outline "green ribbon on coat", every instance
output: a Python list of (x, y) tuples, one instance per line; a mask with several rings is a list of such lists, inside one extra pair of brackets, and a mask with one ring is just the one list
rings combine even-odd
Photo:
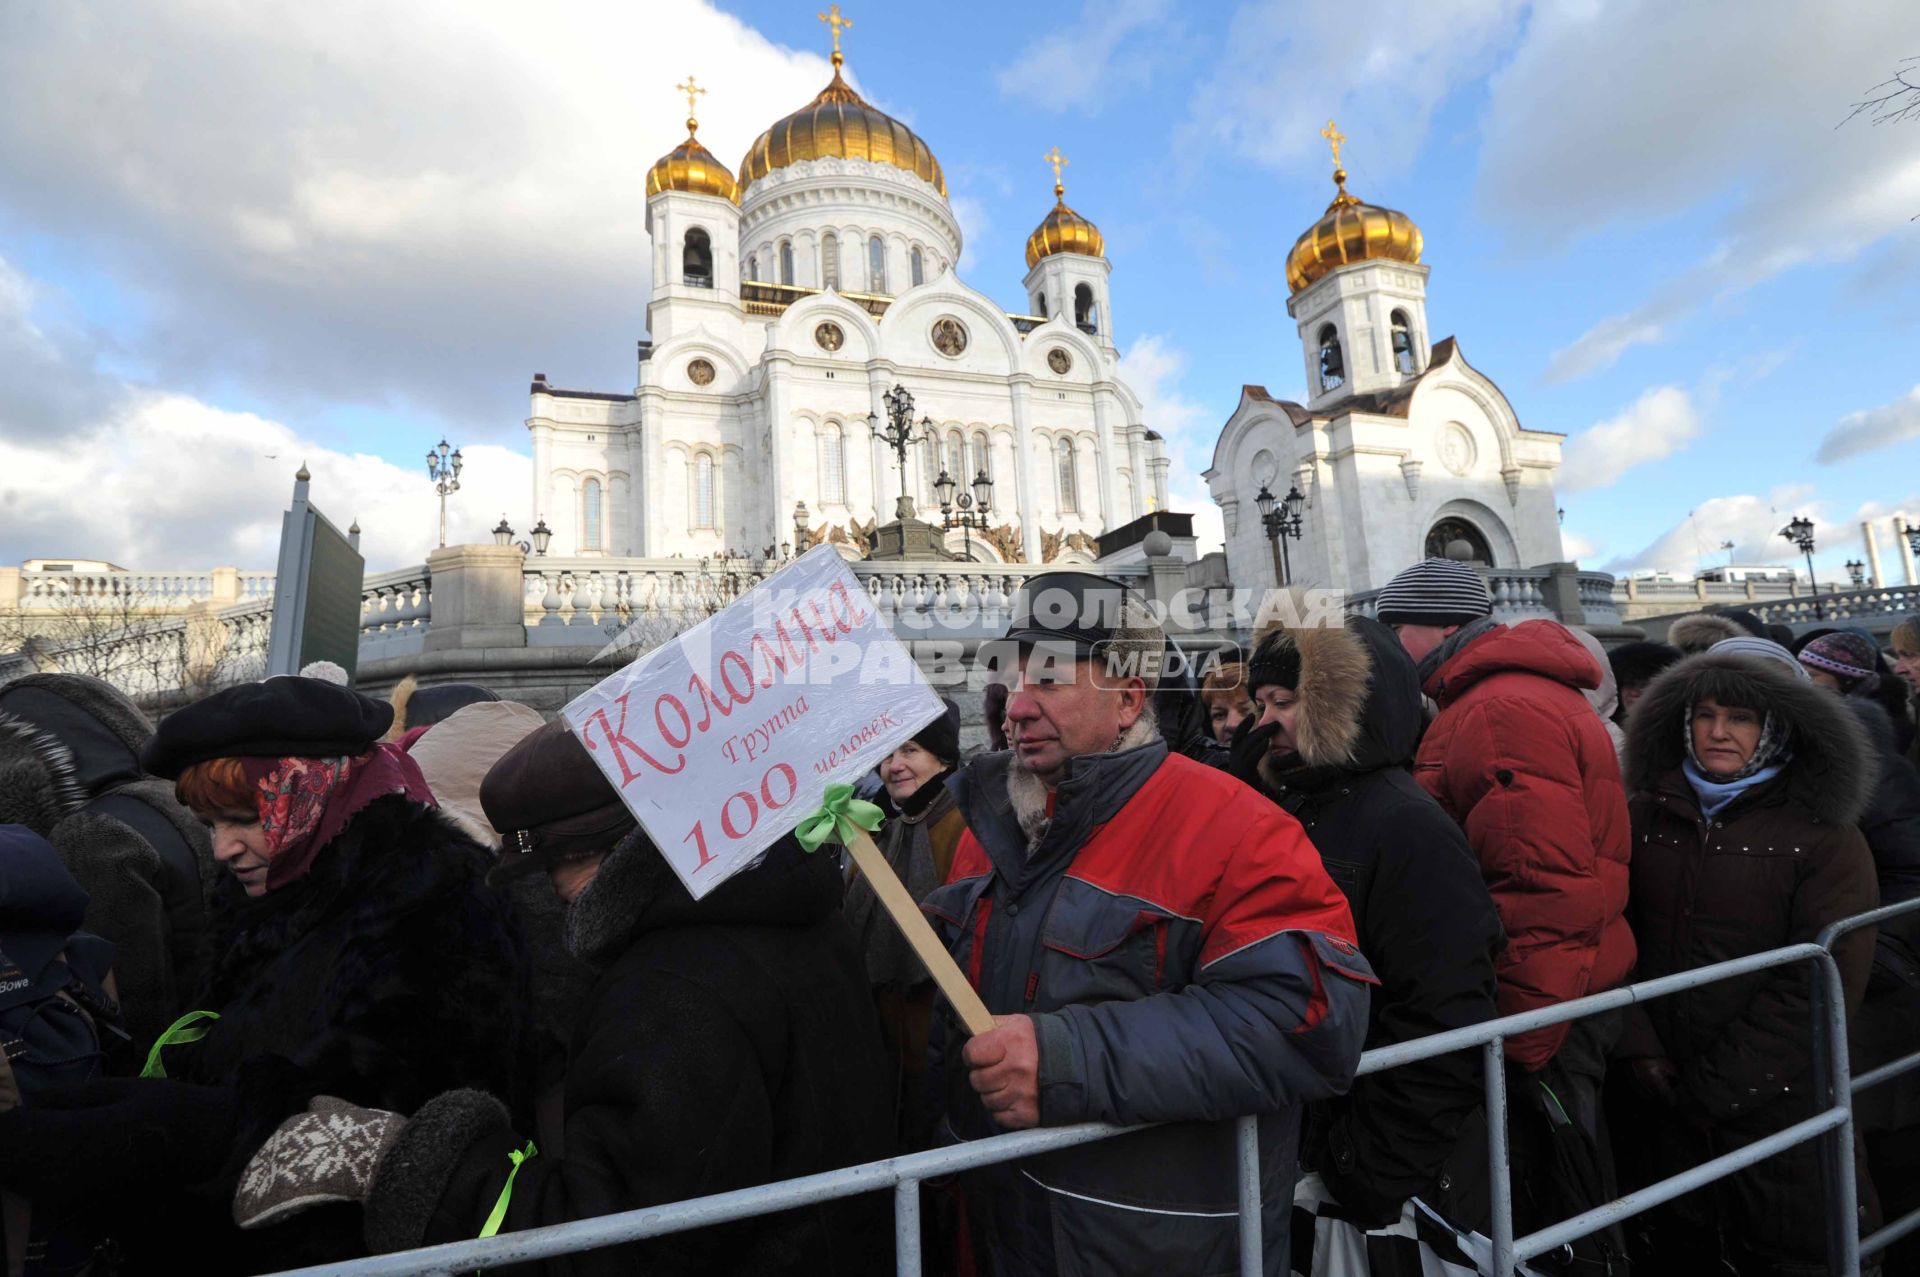
[(199, 1021), (217, 1021), (220, 1017), (219, 1013), (207, 1010), (194, 1010), (180, 1017), (158, 1037), (151, 1048), (141, 1073), (140, 1078), (167, 1078), (167, 1074), (162, 1057), (162, 1050), (169, 1045), (197, 1042), (204, 1038), (212, 1027), (210, 1023), (203, 1024)]
[(853, 786), (849, 783), (836, 783), (828, 786), (821, 807), (804, 818), (795, 830), (795, 838), (806, 852), (813, 852), (826, 842), (833, 841), (846, 845), (858, 831), (873, 832), (882, 824), (884, 813), (878, 805), (853, 797)]
[(498, 1198), (478, 1235), (481, 1240), (495, 1236), (503, 1223), (510, 1204), (514, 1183), (519, 1170), (525, 1161), (537, 1155), (537, 1146), (530, 1139), (525, 1149), (510, 1151), (508, 1155), (511, 1163), (511, 1169)]

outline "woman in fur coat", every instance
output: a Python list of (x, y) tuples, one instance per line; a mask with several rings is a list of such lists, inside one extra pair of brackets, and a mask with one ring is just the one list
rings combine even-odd
[[(1857, 825), (1876, 775), (1859, 723), (1838, 699), (1798, 676), (1787, 653), (1768, 643), (1777, 656), (1721, 649), (1682, 660), (1653, 683), (1628, 723), (1627, 781), (1634, 838), (1629, 917), (1640, 944), (1638, 979), (1654, 978), (1815, 938), (1827, 924), (1874, 908), (1879, 900), (1874, 863)], [(1797, 964), (1631, 1006), (1615, 1059), (1627, 1063), (1638, 1110), (1613, 1128), (1637, 1152), (1643, 1180), (1661, 1177), (1763, 1138), (1814, 1114), (1809, 967)], [(1818, 1151), (1802, 1144), (1676, 1203), (1645, 1225), (1660, 1263), (1673, 1270), (1808, 1275), (1827, 1272)], [(1849, 1014), (1860, 1006), (1874, 953), (1872, 928), (1852, 933), (1835, 944)]]
[[(1370, 1005), (1366, 1046), (1370, 1049), (1482, 1022), (1496, 1015), (1495, 956), (1505, 939), (1470, 845), (1459, 827), (1408, 773), (1421, 728), (1421, 697), (1412, 661), (1390, 629), (1368, 618), (1333, 627), (1275, 627), (1260, 634), (1247, 668), (1246, 685), (1258, 717), (1248, 736), (1269, 741), (1250, 780), (1298, 820), (1351, 905), (1360, 945), (1381, 980)], [(1366, 1229), (1393, 1225), (1416, 1194), (1455, 1223), (1484, 1227), (1483, 1128), (1475, 1121), (1484, 1091), (1477, 1053), (1461, 1052), (1357, 1080), (1346, 1096), (1313, 1107), (1302, 1162), (1320, 1175), (1347, 1219)]]
[[(88, 1163), (102, 1205), (126, 1213), (112, 1224), (134, 1272), (184, 1263), (197, 1272), (260, 1272), (363, 1255), (357, 1209), (334, 1205), (261, 1233), (242, 1234), (231, 1219), (230, 1200), (240, 1169), (280, 1122), (320, 1094), (407, 1112), (451, 1087), (478, 1087), (519, 1099), (514, 1072), (523, 1007), (517, 944), (504, 897), (485, 886), (488, 853), (438, 812), (417, 766), (398, 748), (377, 743), (391, 720), (391, 706), (318, 679), (276, 678), (220, 692), (165, 719), (144, 752), (147, 770), (175, 781), (177, 796), (212, 832), (213, 855), (224, 873), (209, 907), (210, 963), (188, 1015), (157, 1043), (143, 1079), (123, 1079), (23, 1128), (0, 1129), (0, 1164)], [(106, 1192), (123, 1180), (135, 1191)]]

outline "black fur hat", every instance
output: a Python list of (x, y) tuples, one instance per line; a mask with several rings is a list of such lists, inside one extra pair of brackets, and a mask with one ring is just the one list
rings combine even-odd
[(1608, 650), (1608, 657), (1616, 686), (1622, 688), (1646, 684), (1666, 669), (1680, 660), (1683, 654), (1670, 644), (1637, 640)]

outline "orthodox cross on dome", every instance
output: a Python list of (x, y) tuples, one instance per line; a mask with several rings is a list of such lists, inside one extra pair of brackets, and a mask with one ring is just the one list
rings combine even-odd
[(697, 131), (697, 97), (708, 94), (707, 88), (698, 86), (695, 77), (690, 74), (684, 82), (673, 87), (687, 95), (689, 107), (688, 125), (690, 137)]
[(840, 48), (840, 40), (843, 29), (850, 28), (853, 24), (852, 20), (842, 17), (838, 3), (829, 5), (829, 11), (817, 14), (817, 19), (831, 27), (833, 46), (831, 61), (836, 70), (843, 64), (844, 58)]
[(1059, 152), (1057, 145), (1051, 148), (1050, 152), (1042, 157), (1043, 161), (1049, 163), (1053, 170), (1055, 181), (1055, 193), (1057, 198), (1064, 198), (1064, 187), (1062, 179), (1062, 168), (1071, 162)]
[(1325, 126), (1320, 132), (1320, 136), (1329, 141), (1331, 147), (1333, 160), (1336, 170), (1342, 166), (1340, 150), (1347, 137), (1339, 132), (1334, 120), (1330, 118)]

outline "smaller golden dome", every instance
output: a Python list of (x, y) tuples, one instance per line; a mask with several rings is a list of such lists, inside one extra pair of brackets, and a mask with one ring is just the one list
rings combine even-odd
[(663, 191), (675, 191), (714, 196), (739, 204), (739, 189), (732, 172), (697, 140), (697, 120), (688, 117), (689, 136), (683, 143), (654, 163), (647, 176), (646, 193), (648, 197)]
[(1297, 294), (1338, 267), (1355, 262), (1374, 259), (1396, 260), (1411, 264), (1419, 262), (1424, 244), (1422, 233), (1410, 217), (1399, 211), (1367, 204), (1345, 190), (1347, 172), (1337, 167), (1333, 175), (1338, 192), (1319, 221), (1300, 236), (1288, 256), (1286, 271), (1291, 293)]
[(1060, 170), (1068, 162), (1055, 146), (1043, 159), (1054, 168), (1056, 205), (1029, 238), (1026, 247), (1026, 259), (1029, 270), (1045, 257), (1060, 253), (1075, 253), (1097, 257), (1104, 256), (1104, 237), (1095, 224), (1065, 204)]

